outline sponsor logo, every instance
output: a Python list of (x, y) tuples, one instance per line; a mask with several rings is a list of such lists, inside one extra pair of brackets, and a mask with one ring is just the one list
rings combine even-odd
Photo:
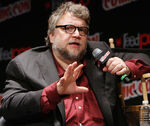
[(107, 57), (107, 55), (108, 57), (110, 53), (111, 52), (107, 51), (104, 56), (101, 57), (100, 61), (103, 62), (104, 62), (104, 61)]
[(103, 9), (107, 11), (121, 6), (128, 4), (137, 0), (102, 0), (102, 3)]
[(29, 47), (25, 48), (15, 48), (11, 49), (13, 48), (9, 49), (0, 48), (0, 61), (5, 61), (10, 60), (14, 58), (18, 55), (27, 50), (31, 48), (32, 47)]
[(148, 47), (146, 48), (149, 48), (150, 46), (150, 33), (138, 33), (135, 35), (129, 35), (128, 33), (124, 33), (121, 37), (115, 39), (116, 43), (116, 47), (120, 47), (122, 46), (124, 48), (140, 48), (140, 49)]
[(12, 4), (9, 4), (9, 5), (5, 7), (1, 7), (0, 10), (0, 22), (4, 21), (11, 18), (15, 17), (19, 15), (21, 15), (30, 11), (31, 9), (31, 0), (22, 0), (24, 1), (19, 1)]
[[(127, 99), (138, 97), (143, 95), (142, 90), (142, 85), (141, 81), (134, 81), (128, 84), (124, 84), (122, 85), (122, 89), (124, 97), (125, 100), (129, 100)], [(150, 79), (147, 79), (146, 82), (147, 93), (150, 94)]]
[(100, 33), (95, 33), (95, 34), (88, 36), (88, 41), (100, 41)]
[(128, 36), (128, 33), (125, 33), (123, 36), (123, 48), (128, 48), (132, 47), (130, 48), (134, 47), (138, 47), (139, 45), (139, 35), (138, 33), (136, 37), (132, 35), (130, 36)]
[(88, 6), (90, 4), (90, 0), (66, 0), (69, 1), (73, 1), (75, 3), (81, 3), (83, 5)]

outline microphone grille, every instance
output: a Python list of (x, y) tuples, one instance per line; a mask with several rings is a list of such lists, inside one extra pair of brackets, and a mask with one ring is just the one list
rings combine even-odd
[(102, 50), (98, 48), (97, 48), (93, 50), (92, 55), (95, 57), (93, 58), (97, 58), (102, 52)]

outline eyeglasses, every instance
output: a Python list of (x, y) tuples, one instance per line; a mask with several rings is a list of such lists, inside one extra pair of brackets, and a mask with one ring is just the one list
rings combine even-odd
[(63, 28), (64, 29), (66, 33), (73, 34), (76, 30), (77, 28), (78, 30), (80, 35), (83, 36), (87, 35), (89, 31), (89, 28), (87, 27), (79, 27), (72, 25), (56, 25), (56, 28)]

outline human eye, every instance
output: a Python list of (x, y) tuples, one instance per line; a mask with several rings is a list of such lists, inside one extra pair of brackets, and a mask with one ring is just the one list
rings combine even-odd
[(79, 27), (79, 31), (83, 33), (81, 34), (87, 35), (88, 33), (88, 28), (86, 27)]
[(75, 26), (71, 25), (66, 25), (66, 31), (69, 32), (74, 32)]

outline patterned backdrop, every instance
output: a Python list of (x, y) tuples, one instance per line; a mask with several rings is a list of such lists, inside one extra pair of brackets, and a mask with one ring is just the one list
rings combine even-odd
[[(90, 32), (88, 39), (90, 41), (104, 41), (108, 43), (110, 37), (114, 38), (115, 48), (122, 50), (123, 49), (133, 49), (129, 51), (135, 50), (139, 52), (144, 52), (150, 55), (149, 51), (150, 43), (150, 26), (149, 24), (150, 20), (149, 16), (150, 8), (148, 4), (149, 0), (72, 0), (73, 2), (80, 3), (88, 7), (91, 13), (91, 17)], [(5, 73), (5, 69), (9, 61), (16, 56), (26, 50), (33, 47), (43, 45), (45, 44), (44, 37), (46, 37), (47, 29), (47, 22), (48, 18), (52, 11), (56, 9), (57, 6), (66, 1), (71, 1), (69, 0), (0, 0), (0, 91), (4, 87)], [(124, 98), (127, 104), (141, 104), (142, 99), (141, 84), (140, 79), (129, 84), (123, 84), (122, 89), (123, 87)], [(150, 93), (150, 81), (148, 78), (147, 85), (148, 93)]]

